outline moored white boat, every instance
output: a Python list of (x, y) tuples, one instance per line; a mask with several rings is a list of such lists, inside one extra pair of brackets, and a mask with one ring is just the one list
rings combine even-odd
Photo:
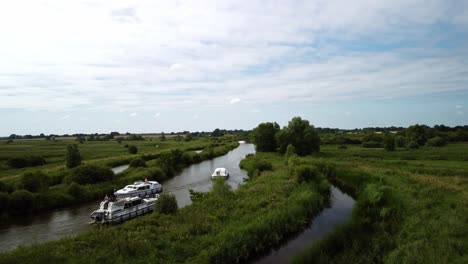
[(162, 185), (156, 181), (148, 181), (144, 180), (146, 181), (140, 181), (133, 183), (135, 184), (125, 186), (125, 187), (115, 192), (114, 194), (117, 198), (134, 197), (134, 196), (141, 197), (146, 197), (150, 196), (150, 197), (155, 195), (158, 193), (162, 192)]
[(225, 168), (216, 168), (212, 175), (211, 174), (211, 178), (214, 180), (216, 178), (223, 178), (227, 179), (229, 177), (229, 173), (227, 169)]
[(153, 198), (127, 197), (122, 199), (114, 200), (105, 200), (100, 204), (100, 208), (92, 213), (91, 217), (95, 223), (102, 224), (107, 224), (120, 223), (126, 220), (148, 213), (152, 212), (154, 210), (154, 206), (159, 196), (157, 195)]

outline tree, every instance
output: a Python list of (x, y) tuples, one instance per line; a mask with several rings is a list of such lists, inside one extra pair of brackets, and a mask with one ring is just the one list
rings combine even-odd
[(259, 124), (253, 131), (252, 134), (252, 140), (256, 147), (256, 151), (267, 152), (275, 152), (277, 147), (277, 140), (275, 136), (280, 130), (279, 124), (267, 122)]
[(67, 146), (66, 163), (66, 167), (71, 168), (73, 168), (78, 166), (81, 164), (82, 158), (79, 151), (78, 146), (79, 145), (73, 144)]
[(225, 134), (218, 128), (216, 128), (211, 134), (212, 137), (221, 137)]
[(188, 133), (185, 137), (185, 141), (191, 141), (193, 139), (193, 135), (190, 133)]
[(156, 202), (155, 210), (156, 212), (164, 214), (173, 214), (177, 212), (178, 208), (177, 200), (176, 199), (175, 195), (171, 194), (161, 194), (159, 198), (157, 204)]
[(301, 119), (300, 117), (295, 117), (287, 124), (289, 125), (277, 133), (276, 138), (280, 147), (280, 152), (285, 153), (288, 145), (291, 144), (295, 149), (297, 154), (301, 156), (320, 151), (320, 137), (314, 126), (310, 125), (309, 121)]
[(131, 154), (137, 154), (138, 150), (138, 148), (134, 145), (132, 145), (128, 147), (128, 152)]
[(420, 146), (421, 146), (425, 145), (427, 141), (430, 137), (430, 132), (429, 130), (430, 128), (424, 125), (421, 125), (418, 124), (411, 126), (406, 129), (406, 134), (407, 142), (415, 142)]
[(395, 151), (396, 148), (395, 139), (392, 135), (386, 135), (384, 138), (384, 143), (383, 141), (384, 147), (384, 149), (388, 151)]
[(166, 139), (164, 131), (163, 133), (162, 131), (161, 135), (160, 139), (161, 137), (161, 141), (165, 141)]
[(404, 137), (400, 135), (395, 138), (395, 143), (397, 147), (404, 148), (406, 146), (406, 142)]

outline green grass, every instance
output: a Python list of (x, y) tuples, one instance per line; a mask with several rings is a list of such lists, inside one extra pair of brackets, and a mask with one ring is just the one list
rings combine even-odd
[(229, 186), (220, 181), (215, 183), (212, 191), (201, 198), (196, 199), (192, 205), (183, 208), (174, 214), (163, 214), (155, 213), (132, 220), (118, 226), (104, 227), (97, 227), (86, 233), (75, 237), (24, 248), (0, 255), (0, 263), (33, 263), (56, 262), (99, 263), (146, 263), (150, 262), (165, 263), (222, 263), (243, 262), (267, 250), (283, 241), (291, 234), (304, 228), (312, 215), (318, 213), (324, 205), (324, 189), (319, 189), (315, 183), (299, 183), (292, 178), (282, 155), (260, 153), (257, 158), (267, 160), (272, 164), (271, 171), (265, 171), (256, 175), (247, 183), (239, 187), (236, 192), (232, 192)]
[(310, 163), (326, 160), (338, 165), (336, 180), (354, 189), (357, 193), (357, 202), (350, 222), (335, 229), (323, 239), (296, 257), (295, 263), (466, 263), (468, 259), (468, 170), (466, 163), (468, 144), (460, 143), (441, 148), (430, 148), (426, 147), (412, 151), (400, 150), (393, 152), (388, 152), (381, 149), (367, 149), (350, 146), (346, 149), (338, 150), (337, 146), (324, 146), (319, 157), (308, 157)]
[[(95, 147), (94, 159), (86, 159), (86, 154), (83, 164), (102, 165), (104, 168), (94, 166), (94, 170), (108, 171), (112, 174), (107, 167), (129, 163), (133, 158), (143, 158), (150, 161), (145, 168), (131, 168), (117, 175), (108, 177), (107, 181), (93, 184), (83, 184), (70, 188), (71, 177), (76, 169), (71, 170), (57, 164), (52, 169), (42, 166), (24, 169), (25, 172), (35, 172), (40, 170), (46, 174), (46, 187), (41, 189), (36, 193), (25, 192), (21, 184), (20, 177), (3, 177), (0, 192), (0, 204), (2, 208), (0, 217), (4, 218), (20, 214), (30, 213), (67, 206), (93, 200), (106, 194), (112, 193), (113, 190), (136, 180), (142, 180), (146, 178), (161, 182), (172, 177), (185, 166), (225, 154), (239, 145), (232, 137), (214, 138), (204, 138), (191, 141), (177, 141), (172, 139), (161, 142), (151, 143), (155, 149), (151, 152), (142, 146), (148, 147), (148, 143), (143, 141), (134, 141), (130, 143), (139, 143), (142, 150), (138, 155), (122, 154), (116, 154), (98, 146), (111, 146), (112, 142), (95, 142), (87, 144), (80, 144), (80, 149), (85, 145)], [(52, 154), (34, 149), (33, 154), (42, 153), (48, 157)], [(112, 148), (118, 147), (125, 150), (124, 146), (114, 141)], [(203, 153), (197, 155), (193, 149), (204, 149)], [(105, 158), (98, 158), (105, 155), (116, 155)], [(17, 149), (24, 148), (25, 145), (18, 145)], [(30, 144), (34, 141), (22, 140)], [(54, 146), (55, 142), (45, 142)], [(92, 175), (93, 171), (86, 170)], [(85, 149), (84, 153), (91, 151)], [(29, 178), (35, 175), (28, 175)], [(10, 172), (15, 170), (5, 170)], [(37, 144), (45, 144), (41, 142)]]
[[(74, 138), (68, 139), (61, 139), (57, 142), (47, 141), (43, 139), (33, 140), (14, 140), (11, 144), (6, 144), (6, 141), (0, 141), (0, 179), (5, 180), (15, 178), (24, 173), (39, 170), (51, 172), (64, 167), (66, 150), (66, 145), (77, 143)], [(80, 152), (85, 163), (94, 163), (102, 165), (106, 165), (121, 159), (131, 159), (134, 155), (129, 154), (124, 145), (135, 145), (138, 149), (138, 154), (155, 154), (177, 148), (184, 149), (202, 149), (208, 146), (212, 142), (207, 138), (203, 138), (191, 141), (177, 141), (173, 139), (162, 141), (158, 139), (139, 141), (122, 141), (121, 145), (116, 140), (104, 141), (87, 141), (82, 144), (78, 143)], [(47, 164), (42, 166), (17, 169), (8, 167), (6, 162), (10, 158), (32, 156), (41, 156), (46, 159)]]

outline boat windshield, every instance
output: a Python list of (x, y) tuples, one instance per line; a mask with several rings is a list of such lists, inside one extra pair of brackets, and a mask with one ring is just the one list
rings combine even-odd
[(129, 185), (124, 188), (133, 189), (138, 189), (136, 187), (132, 185)]

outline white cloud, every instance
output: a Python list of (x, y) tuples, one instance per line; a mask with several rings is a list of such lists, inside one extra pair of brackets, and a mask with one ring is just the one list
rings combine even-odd
[(86, 121), (90, 119), (87, 117), (80, 117), (79, 120), (82, 121)]
[(138, 115), (136, 114), (138, 113), (134, 112), (128, 115), (131, 117), (135, 117)]
[(155, 113), (154, 116), (154, 118), (156, 118), (160, 117), (161, 114), (159, 113)]
[(461, 105), (456, 105), (455, 108), (460, 109), (464, 107)]
[[(8, 108), (56, 111), (81, 110), (144, 111), (160, 111), (178, 109), (220, 108), (226, 104), (218, 98), (231, 98), (231, 105), (240, 102), (252, 105), (266, 103), (291, 102), (316, 102), (357, 97), (383, 98), (454, 91), (467, 91), (467, 50), (451, 51), (425, 46), (440, 41), (428, 28), (436, 22), (457, 25), (465, 34), (468, 23), (465, 4), (456, 2), (447, 5), (445, 0), (385, 1), (339, 1), (335, 0), (280, 2), (255, 2), (245, 6), (237, 1), (202, 1), (190, 2), (168, 1), (95, 1), (91, 4), (80, 1), (67, 2), (55, 1), (48, 2), (19, 0), (6, 2), (0, 10), (0, 31), (2, 38), (0, 45), (0, 109)], [(369, 46), (383, 44), (392, 47), (385, 51), (352, 51), (345, 48), (359, 43), (363, 38)], [(399, 48), (399, 44), (405, 41), (415, 42), (415, 46)]]
[(345, 111), (345, 116), (350, 116), (351, 114), (351, 112), (347, 111), (346, 113)]
[(241, 101), (240, 98), (234, 98), (230, 100), (230, 104), (235, 104)]
[(65, 115), (61, 117), (60, 120), (66, 120), (70, 118), (72, 116), (68, 115)]
[(199, 115), (197, 114), (196, 113), (193, 117), (193, 119), (199, 119)]
[(258, 109), (253, 109), (252, 112), (255, 113), (259, 113), (262, 111)]
[(462, 115), (463, 113), (463, 111), (458, 111), (457, 113), (458, 115)]

